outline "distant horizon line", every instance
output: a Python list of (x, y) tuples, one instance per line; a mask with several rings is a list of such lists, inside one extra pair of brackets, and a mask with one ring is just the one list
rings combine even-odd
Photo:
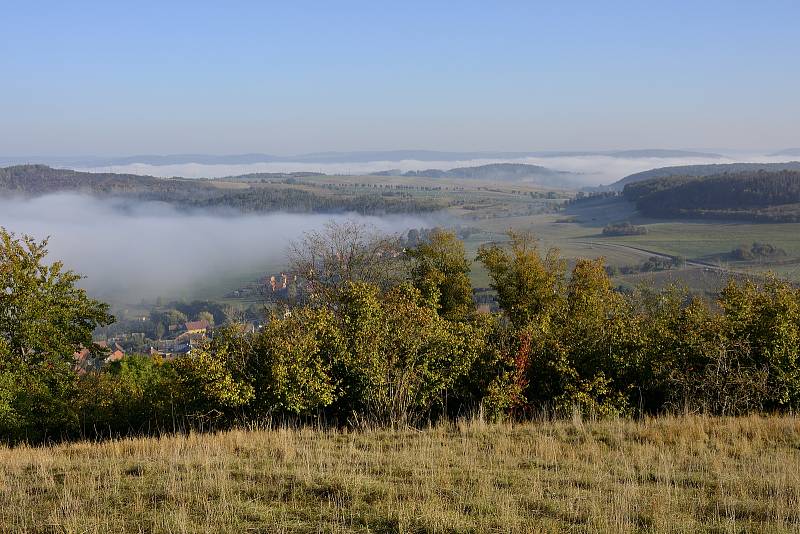
[(721, 159), (731, 155), (748, 153), (765, 156), (800, 156), (800, 148), (789, 148), (770, 150), (673, 148), (629, 148), (625, 149), (584, 150), (577, 149), (514, 151), (495, 151), (487, 150), (465, 151), (418, 149), (363, 150), (345, 151), (321, 151), (284, 155), (279, 155), (262, 152), (218, 153), (184, 152), (180, 153), (117, 155), (18, 155), (0, 156), (0, 164), (48, 163), (93, 166), (111, 166), (141, 164), (159, 166), (186, 164), (192, 163), (209, 165), (224, 164), (281, 163), (336, 163), (415, 160), (422, 161), (445, 161), (449, 160), (548, 157), (603, 156), (627, 158), (667, 158), (690, 157)]
[(167, 157), (179, 156), (184, 157), (193, 156), (216, 157), (261, 156), (277, 158), (284, 158), (348, 154), (403, 153), (460, 154), (515, 154), (552, 155), (584, 153), (599, 154), (624, 152), (671, 151), (698, 152), (746, 152), (773, 153), (785, 150), (800, 150), (800, 144), (796, 147), (762, 148), (698, 147), (633, 147), (595, 149), (591, 148), (567, 148), (522, 150), (498, 149), (480, 149), (470, 150), (448, 149), (406, 148), (318, 150), (287, 153), (264, 151), (233, 151), (225, 152), (179, 151), (158, 152), (150, 151), (133, 152), (81, 153), (74, 154), (56, 153), (46, 153), (0, 154), (0, 158), (62, 158), (67, 159), (90, 158)]

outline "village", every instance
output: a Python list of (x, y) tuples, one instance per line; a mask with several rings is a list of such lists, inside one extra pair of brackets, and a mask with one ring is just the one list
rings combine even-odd
[[(119, 362), (128, 355), (146, 355), (163, 360), (171, 360), (203, 347), (213, 338), (215, 329), (223, 325), (237, 324), (246, 333), (254, 333), (262, 329), (268, 319), (269, 311), (277, 303), (286, 303), (301, 297), (302, 286), (296, 273), (281, 272), (266, 275), (251, 283), (225, 295), (226, 300), (241, 303), (236, 305), (211, 301), (176, 302), (164, 303), (160, 299), (135, 309), (124, 308), (114, 311), (118, 322), (95, 333), (94, 347), (82, 349), (74, 354), (76, 371), (82, 374)], [(499, 310), (493, 290), (486, 288), (475, 288), (472, 293), (478, 313), (491, 313)]]
[(123, 308), (115, 311), (116, 323), (95, 333), (93, 347), (85, 347), (74, 354), (76, 371), (83, 374), (120, 361), (129, 354), (146, 355), (163, 360), (171, 360), (204, 346), (213, 338), (215, 328), (227, 324), (238, 324), (244, 333), (254, 333), (262, 328), (267, 318), (267, 307), (277, 302), (287, 301), (296, 287), (297, 274), (282, 272), (274, 274), (269, 274), (248, 285), (226, 295), (226, 299), (245, 301), (239, 306), (211, 301), (173, 302), (165, 304), (159, 298), (153, 303), (144, 303), (138, 308)]

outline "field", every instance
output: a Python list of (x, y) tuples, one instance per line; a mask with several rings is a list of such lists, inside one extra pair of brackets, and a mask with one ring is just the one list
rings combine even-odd
[(788, 417), (713, 418), (686, 416), (643, 420), (563, 421), (491, 426), (475, 421), (444, 425), (420, 431), (402, 430), (329, 431), (310, 429), (242, 430), (222, 433), (0, 450), (0, 530), (18, 532), (335, 532), (343, 533), (455, 532), (753, 532), (796, 532), (800, 527), (800, 418)]
[[(401, 195), (409, 201), (440, 205), (443, 211), (428, 216), (431, 223), (472, 229), (465, 241), (468, 257), (474, 259), (480, 244), (505, 239), (505, 232), (510, 229), (530, 231), (540, 239), (543, 248), (557, 247), (567, 259), (604, 257), (609, 265), (619, 268), (637, 266), (654, 254), (683, 257), (716, 268), (710, 271), (696, 264), (686, 269), (657, 273), (641, 273), (615, 276), (615, 284), (628, 287), (643, 283), (661, 286), (675, 282), (698, 292), (712, 294), (724, 284), (729, 274), (771, 272), (794, 281), (800, 280), (800, 224), (763, 224), (745, 222), (702, 220), (669, 220), (646, 218), (638, 214), (631, 203), (618, 199), (597, 199), (561, 207), (574, 192), (551, 190), (532, 183), (441, 178), (384, 176), (330, 176), (306, 176), (296, 183), (245, 184), (241, 182), (218, 180), (208, 182), (217, 187), (234, 189), (248, 187), (281, 189), (291, 187), (307, 190), (322, 198), (352, 199), (365, 195)], [(241, 267), (232, 264), (231, 268), (168, 298), (225, 300), (224, 296), (270, 272), (278, 272), (286, 266), (281, 264)], [(752, 262), (731, 261), (730, 252), (741, 246), (749, 246), (755, 242), (768, 243), (784, 250), (786, 256)], [(647, 235), (611, 237), (601, 235), (605, 225), (624, 221), (647, 227)], [(491, 283), (481, 265), (474, 263), (472, 277), (474, 287), (486, 287)]]
[[(718, 270), (713, 272), (694, 266), (669, 272), (636, 274), (616, 277), (618, 283), (629, 286), (641, 283), (652, 283), (658, 285), (674, 282), (699, 291), (712, 291), (719, 288), (728, 273), (763, 273), (770, 272), (793, 281), (800, 281), (800, 223), (761, 223), (703, 220), (668, 220), (645, 218), (637, 214), (630, 203), (620, 200), (598, 200), (570, 206), (560, 212), (506, 217), (492, 217), (480, 220), (476, 225), (485, 232), (476, 236), (472, 241), (499, 239), (507, 229), (529, 230), (540, 239), (543, 247), (557, 247), (567, 259), (604, 257), (609, 265), (618, 267), (638, 265), (653, 254), (684, 257), (689, 260), (715, 266)], [(749, 246), (756, 242), (768, 243), (785, 250), (785, 257), (750, 262), (732, 261), (729, 257), (730, 252), (740, 246)], [(647, 235), (612, 237), (602, 236), (602, 230), (606, 224), (627, 221), (646, 227)], [(478, 268), (473, 279), (476, 285), (485, 285), (488, 281)], [(468, 248), (476, 250), (480, 242), (468, 243)]]

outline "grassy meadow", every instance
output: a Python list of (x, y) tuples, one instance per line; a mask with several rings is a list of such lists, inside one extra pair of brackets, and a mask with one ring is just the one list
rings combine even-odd
[(444, 425), (424, 430), (339, 431), (315, 429), (238, 430), (221, 433), (60, 445), (42, 448), (0, 448), (0, 530), (10, 532), (246, 532), (368, 533), (575, 532), (797, 532), (800, 528), (800, 418), (787, 416), (731, 418), (685, 416), (632, 420), (534, 422), (518, 425), (488, 425), (475, 421)]

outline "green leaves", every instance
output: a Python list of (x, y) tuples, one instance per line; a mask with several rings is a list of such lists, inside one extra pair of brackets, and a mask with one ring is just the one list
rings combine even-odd
[(563, 297), (563, 287), (566, 265), (556, 249), (549, 250), (543, 258), (539, 253), (538, 244), (531, 234), (509, 231), (509, 242), (508, 247), (497, 244), (481, 247), (478, 253), (478, 260), (484, 264), (492, 281), (491, 286), (497, 293), (498, 303), (512, 323), (519, 328), (529, 324), (540, 315), (549, 314)]
[(76, 378), (72, 371), (74, 353), (82, 348), (92, 346), (92, 333), (95, 328), (113, 321), (107, 305), (89, 298), (84, 291), (74, 285), (81, 278), (71, 271), (65, 270), (60, 262), (45, 264), (47, 241), (38, 242), (27, 236), (18, 237), (0, 228), (0, 371), (25, 382), (27, 389), (17, 387), (11, 395), (5, 392), (4, 419), (15, 422), (17, 430), (35, 436), (51, 431), (51, 424), (59, 428), (61, 422), (72, 419), (67, 398)]
[(470, 326), (448, 321), (437, 313), (432, 302), (423, 297), (419, 290), (408, 284), (401, 284), (382, 295), (375, 286), (364, 284), (350, 284), (344, 289), (341, 308), (336, 313), (346, 348), (339, 361), (334, 361), (335, 372), (342, 389), (342, 404), (355, 412), (358, 418), (379, 424), (403, 425), (415, 422), (436, 404), (441, 402), (443, 392), (454, 385), (457, 380), (468, 372), (480, 346), (470, 336)]
[(335, 383), (331, 375), (331, 365), (334, 358), (341, 352), (342, 342), (338, 330), (334, 327), (332, 315), (329, 310), (308, 307), (294, 309), (291, 314), (283, 318), (273, 317), (261, 333), (255, 337), (251, 353), (246, 365), (246, 372), (255, 390), (254, 407), (258, 413), (265, 414), (276, 412), (297, 415), (310, 414), (331, 404), (336, 396)]
[(215, 354), (204, 350), (198, 350), (177, 359), (172, 363), (176, 373), (180, 399), (186, 407), (186, 414), (190, 416), (203, 416), (216, 413), (223, 413), (229, 409), (246, 405), (255, 396), (251, 385), (235, 378), (227, 363), (224, 352)]
[(80, 277), (71, 271), (65, 270), (59, 261), (47, 266), (43, 261), (47, 253), (45, 241), (38, 243), (28, 236), (19, 238), (0, 228), (0, 337), (4, 360), (11, 358), (31, 366), (44, 362), (60, 367), (65, 363), (70, 365), (73, 353), (82, 347), (91, 345), (93, 329), (99, 326), (108, 324), (114, 320), (108, 313), (108, 306), (87, 297), (85, 291), (74, 286)]
[(469, 277), (470, 265), (465, 254), (464, 244), (454, 233), (435, 228), (423, 243), (407, 251), (408, 256), (412, 259), (411, 279), (414, 285), (421, 293), (423, 297), (434, 302), (440, 315), (450, 320), (464, 320), (474, 309), (471, 281)]

